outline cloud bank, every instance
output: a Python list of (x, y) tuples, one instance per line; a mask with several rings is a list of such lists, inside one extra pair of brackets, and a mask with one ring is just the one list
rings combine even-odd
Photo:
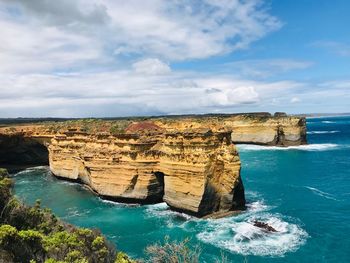
[[(257, 0), (246, 1), (236, 0), (171, 1), (157, 0), (144, 1), (132, 0), (55, 1), (45, 0), (0, 0), (0, 26), (1, 30), (0, 53), (0, 117), (35, 116), (85, 117), (92, 116), (116, 116), (191, 113), (252, 111), (270, 110), (272, 105), (277, 111), (288, 103), (297, 104), (310, 94), (304, 89), (309, 84), (285, 80), (267, 81), (268, 77), (275, 74), (309, 67), (313, 63), (289, 59), (279, 59), (238, 61), (223, 65), (232, 71), (211, 72), (192, 69), (175, 70), (171, 65), (188, 61), (199, 61), (248, 49), (252, 43), (281, 28), (282, 24), (276, 17), (272, 16), (263, 1)], [(250, 80), (257, 77), (262, 80)]]

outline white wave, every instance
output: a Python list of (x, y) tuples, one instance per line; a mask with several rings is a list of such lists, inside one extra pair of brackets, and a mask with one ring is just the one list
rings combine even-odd
[[(308, 236), (308, 235), (301, 227), (296, 224), (286, 222), (281, 219), (279, 215), (265, 214), (258, 217), (250, 216), (245, 221), (236, 222), (234, 217), (229, 219), (219, 220), (212, 220), (204, 232), (198, 233), (197, 238), (204, 242), (226, 250), (244, 255), (271, 256), (283, 256), (285, 253), (297, 250), (300, 246), (304, 244)], [(268, 224), (277, 230), (277, 232), (268, 232), (258, 227), (254, 226), (254, 220), (258, 220)]]
[(62, 218), (65, 219), (77, 217), (79, 217), (87, 215), (91, 213), (91, 211), (87, 209), (85, 210), (80, 210), (76, 207), (71, 207), (66, 209), (66, 215)]
[(261, 194), (260, 193), (256, 191), (246, 190), (245, 193), (246, 198), (257, 199), (261, 197)]
[(247, 208), (247, 211), (250, 212), (256, 212), (254, 213), (268, 210), (272, 207), (270, 207), (263, 202), (264, 201), (258, 200), (260, 201), (256, 201), (251, 203), (246, 204)]
[(122, 203), (110, 200), (106, 200), (106, 199), (99, 198), (100, 201), (104, 203), (109, 204), (116, 206), (125, 207), (140, 207), (141, 205), (136, 203), (130, 204), (126, 203)]
[(337, 131), (335, 130), (333, 131), (308, 131), (307, 134), (331, 134), (338, 133), (341, 131)]
[(69, 181), (59, 180), (58, 183), (60, 184), (74, 186), (79, 186), (84, 187), (84, 185), (81, 185), (81, 184), (77, 182)]
[(329, 194), (331, 193), (324, 192), (318, 189), (313, 187), (306, 186), (304, 187), (310, 190), (315, 194), (325, 198), (328, 199), (329, 199), (333, 200), (338, 201), (334, 196), (335, 195)]
[(171, 210), (168, 205), (164, 202), (163, 203), (148, 205), (146, 209), (146, 212), (149, 216), (154, 217), (154, 216), (159, 217), (167, 217), (165, 218), (173, 217), (177, 217), (182, 218), (186, 220), (195, 219), (195, 217), (182, 213)]
[(337, 123), (333, 121), (322, 121), (322, 123), (330, 124), (333, 123)]
[(19, 172), (13, 175), (14, 176), (29, 174), (36, 171), (49, 171), (49, 170), (48, 166), (38, 166), (34, 167), (26, 168), (26, 169)]
[(258, 151), (265, 150), (263, 151), (270, 150), (274, 151), (277, 150), (284, 151), (288, 150), (292, 150), (313, 151), (323, 151), (335, 149), (339, 147), (339, 145), (337, 144), (328, 143), (325, 143), (321, 144), (313, 144), (294, 146), (283, 147), (271, 146), (267, 146), (253, 145), (245, 144), (237, 145), (238, 149), (238, 150), (249, 151)]

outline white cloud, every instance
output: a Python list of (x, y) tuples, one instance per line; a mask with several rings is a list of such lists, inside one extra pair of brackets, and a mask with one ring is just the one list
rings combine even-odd
[(0, 77), (0, 86), (2, 90), (2, 96), (0, 100), (0, 111), (3, 115), (10, 114), (14, 116), (27, 116), (28, 112), (34, 113), (38, 111), (38, 116), (42, 116), (43, 112), (48, 116), (108, 116), (181, 113), (229, 112), (238, 107), (260, 107), (265, 104), (265, 106), (272, 97), (285, 96), (292, 87), (298, 87), (298, 83), (284, 82), (267, 83), (243, 80), (221, 75), (203, 75), (197, 72), (171, 72), (164, 75), (135, 74), (133, 70), (118, 70), (109, 72), (59, 75), (45, 74), (8, 75)]
[(283, 111), (296, 112), (321, 110), (325, 107), (331, 112), (337, 111), (333, 100), (337, 100), (336, 107), (341, 108), (348, 104), (350, 97), (346, 81), (337, 83), (321, 83), (316, 85), (289, 81), (279, 81), (271, 82), (246, 80), (220, 74), (204, 74), (197, 72), (175, 71), (161, 75), (134, 73), (134, 69), (96, 73), (66, 74), (48, 74), (0, 75), (1, 94), (0, 101), (0, 117), (13, 116), (69, 116), (73, 117), (90, 116), (118, 116), (193, 113), (228, 112), (257, 111)]
[[(221, 1), (176, 1), (152, 0), (148, 1), (130, 0), (95, 0), (87, 2), (82, 0), (72, 1), (67, 0), (59, 1), (35, 0), (31, 1), (21, 0), (0, 0), (0, 20), (7, 23), (0, 26), (11, 31), (25, 32), (26, 41), (20, 42), (23, 48), (30, 48), (33, 42), (40, 42), (35, 53), (46, 54), (42, 49), (45, 44), (50, 43), (54, 45), (57, 41), (62, 50), (69, 50), (71, 45), (76, 45), (72, 37), (87, 39), (85, 44), (79, 42), (81, 49), (88, 49), (92, 46), (96, 53), (103, 54), (108, 56), (129, 54), (153, 57), (157, 57), (171, 61), (207, 57), (230, 52), (239, 49), (248, 47), (250, 43), (261, 38), (270, 32), (278, 29), (282, 25), (276, 18), (268, 14), (260, 0), (242, 1), (237, 0), (229, 1), (223, 5)], [(8, 47), (15, 46), (8, 51), (15, 53), (17, 49), (16, 40), (7, 34), (2, 36), (2, 39), (7, 39)], [(58, 37), (48, 39), (46, 35), (47, 30), (55, 31)], [(27, 54), (20, 55), (28, 60), (33, 58)]]
[(292, 98), (291, 98), (290, 102), (293, 103), (297, 103), (301, 101), (298, 97), (294, 97)]
[(53, 70), (66, 69), (72, 67), (82, 66), (86, 63), (101, 63), (107, 59), (102, 56), (102, 52), (99, 48), (99, 43), (84, 36), (71, 33), (65, 33), (54, 27), (38, 27), (19, 24), (0, 19), (1, 36), (0, 47), (0, 72), (5, 73), (49, 72)]
[(221, 92), (213, 93), (209, 96), (212, 101), (212, 106), (216, 107), (225, 106), (231, 106), (242, 104), (253, 104), (258, 102), (259, 100), (259, 95), (256, 91), (254, 87), (250, 86), (246, 87), (242, 86), (243, 87), (239, 87), (220, 91)]
[(154, 75), (158, 75), (167, 74), (171, 72), (169, 65), (159, 60), (160, 59), (148, 58), (150, 59), (146, 59), (138, 61), (133, 64), (133, 67), (136, 73), (147, 74)]
[[(0, 0), (0, 117), (33, 116), (116, 116), (153, 114), (285, 110), (291, 98), (298, 97), (303, 103), (310, 102), (311, 107), (315, 107), (326, 89), (334, 88), (332, 94), (348, 99), (344, 82), (333, 87), (330, 83), (315, 85), (313, 93), (306, 90), (312, 85), (293, 81), (252, 81), (243, 78), (260, 77), (265, 78), (272, 74), (310, 67), (311, 62), (288, 59), (239, 61), (225, 66), (238, 73), (234, 76), (226, 71), (205, 74), (195, 70), (177, 70), (173, 62), (207, 58), (247, 48), (251, 43), (280, 28), (282, 23), (269, 13), (261, 0), (242, 1), (238, 0), (170, 1), (152, 0), (147, 1), (131, 0), (54, 1), (44, 0)], [(315, 93), (321, 96), (312, 97)]]

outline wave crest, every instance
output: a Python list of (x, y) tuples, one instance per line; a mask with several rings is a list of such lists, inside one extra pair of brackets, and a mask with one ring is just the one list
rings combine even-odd
[[(235, 222), (233, 218), (225, 220), (212, 221), (210, 227), (205, 231), (197, 235), (197, 238), (204, 242), (226, 250), (244, 255), (271, 256), (283, 256), (285, 253), (297, 250), (302, 245), (306, 242), (308, 235), (303, 229), (296, 224), (289, 223), (281, 219), (279, 215), (267, 214), (257, 216), (249, 216), (246, 220), (239, 222)], [(254, 226), (254, 221), (257, 220), (265, 222), (277, 230), (277, 232), (267, 232), (258, 227)]]
[(333, 121), (322, 121), (322, 123), (328, 124), (335, 123), (337, 122)]
[(332, 199), (330, 200), (338, 201), (332, 194), (325, 192), (313, 187), (306, 186), (304, 187), (310, 190), (310, 191), (319, 196), (323, 197), (327, 199)]
[(338, 148), (339, 146), (338, 144), (328, 143), (325, 143), (321, 144), (311, 144), (307, 145), (291, 146), (287, 147), (267, 146), (253, 145), (245, 144), (237, 145), (238, 150), (245, 151), (259, 151), (263, 150), (265, 151), (270, 150), (274, 151), (278, 150), (281, 151), (292, 150), (313, 151), (323, 151), (332, 150)]
[(341, 131), (334, 130), (332, 131), (308, 131), (307, 134), (331, 134), (338, 133)]

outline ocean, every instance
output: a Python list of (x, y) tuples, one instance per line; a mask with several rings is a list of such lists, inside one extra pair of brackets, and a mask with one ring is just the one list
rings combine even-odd
[[(214, 220), (199, 219), (169, 210), (165, 203), (144, 206), (123, 204), (102, 200), (78, 184), (55, 179), (50, 173), (47, 167), (37, 167), (28, 169), (13, 175), (15, 182), (15, 194), (27, 204), (34, 204), (35, 200), (41, 199), (42, 206), (51, 208), (55, 214), (65, 221), (82, 227), (99, 228), (105, 236), (121, 250), (136, 258), (143, 258), (147, 245), (163, 241), (165, 236), (169, 236), (171, 240), (180, 240), (190, 238), (190, 243), (201, 247), (201, 262), (214, 262), (224, 253), (230, 262), (350, 262), (350, 117), (307, 118), (308, 145), (285, 148), (244, 145), (238, 146), (242, 164), (242, 176), (245, 188), (247, 201), (247, 210), (240, 215)], [(266, 233), (252, 224), (254, 220), (266, 221), (279, 232), (273, 233)]]

